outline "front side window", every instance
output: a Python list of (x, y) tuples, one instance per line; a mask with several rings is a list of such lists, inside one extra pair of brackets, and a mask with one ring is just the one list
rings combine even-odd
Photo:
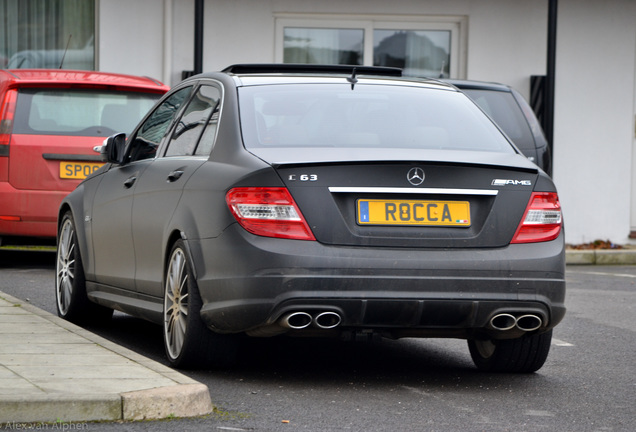
[(0, 4), (0, 67), (12, 69), (37, 68), (95, 70), (95, 0), (3, 0)]
[(163, 138), (168, 131), (179, 109), (186, 100), (192, 91), (192, 87), (185, 87), (169, 95), (152, 113), (144, 122), (137, 131), (136, 135), (131, 138), (130, 144), (130, 161), (152, 158), (156, 156), (157, 150)]
[(335, 148), (430, 149), (504, 152), (515, 153), (513, 147), (482, 111), (462, 93), (438, 89), (404, 86), (390, 86), (357, 84), (353, 90), (344, 79), (342, 84), (315, 84), (275, 86), (253, 86), (239, 89), (241, 124), (245, 144), (247, 148), (270, 147), (304, 148), (313, 147)]

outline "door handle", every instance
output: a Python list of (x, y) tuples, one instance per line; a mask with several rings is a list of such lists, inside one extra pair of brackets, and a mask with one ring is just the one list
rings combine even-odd
[(180, 170), (175, 170), (168, 175), (167, 181), (169, 182), (173, 182), (179, 179), (184, 173), (184, 171)]
[(128, 188), (132, 187), (135, 182), (136, 182), (137, 178), (136, 176), (131, 176), (124, 182), (124, 186), (127, 188)]

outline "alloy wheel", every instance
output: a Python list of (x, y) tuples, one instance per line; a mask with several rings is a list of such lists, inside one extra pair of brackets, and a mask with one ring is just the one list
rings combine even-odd
[(59, 312), (63, 315), (67, 315), (71, 304), (76, 271), (75, 248), (76, 248), (74, 224), (70, 219), (66, 219), (60, 231), (60, 237), (57, 254), (56, 271), (56, 293), (57, 305)]
[(482, 358), (487, 359), (491, 357), (495, 353), (496, 345), (490, 340), (475, 340), (474, 343), (477, 350)]
[(164, 301), (164, 336), (168, 353), (172, 359), (176, 359), (181, 354), (186, 336), (188, 317), (189, 294), (188, 287), (188, 274), (185, 253), (178, 248), (173, 251), (169, 264), (166, 281)]

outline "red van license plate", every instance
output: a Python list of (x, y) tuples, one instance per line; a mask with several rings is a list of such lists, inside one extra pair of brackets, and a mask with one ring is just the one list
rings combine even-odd
[(61, 179), (83, 179), (94, 172), (102, 166), (103, 166), (103, 163), (70, 162), (61, 162), (60, 165), (60, 175), (59, 173)]

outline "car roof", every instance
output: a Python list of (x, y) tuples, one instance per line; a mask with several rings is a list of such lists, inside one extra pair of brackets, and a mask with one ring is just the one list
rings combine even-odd
[(51, 85), (55, 86), (72, 84), (73, 85), (116, 87), (122, 89), (133, 89), (164, 93), (170, 88), (153, 78), (96, 71), (67, 70), (59, 69), (12, 69), (10, 70), (0, 70), (0, 82), (11, 87), (34, 86), (46, 86)]
[(448, 90), (456, 91), (453, 86), (435, 79), (412, 77), (402, 75), (402, 69), (391, 67), (363, 66), (355, 65), (298, 64), (264, 64), (237, 64), (230, 66), (220, 72), (195, 75), (192, 79), (203, 78), (218, 78), (222, 76), (233, 78), (238, 86), (243, 86), (273, 84), (314, 83), (328, 83), (345, 79), (350, 83), (377, 83), (442, 88)]

